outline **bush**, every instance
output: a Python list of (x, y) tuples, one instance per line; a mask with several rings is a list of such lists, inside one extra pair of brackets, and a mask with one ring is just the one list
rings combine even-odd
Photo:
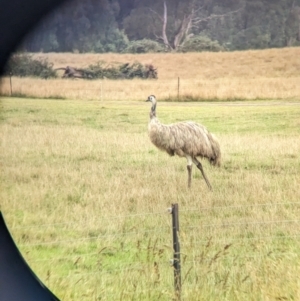
[(122, 52), (127, 46), (129, 42), (127, 37), (124, 32), (116, 29), (111, 29), (107, 34), (107, 36), (106, 41), (103, 41), (103, 45), (107, 45), (104, 47), (105, 51), (106, 52)]
[(224, 51), (224, 47), (223, 47), (216, 41), (211, 40), (209, 37), (205, 36), (196, 36), (186, 41), (182, 47), (181, 46), (180, 51), (185, 52), (197, 52), (208, 51), (215, 52)]
[(147, 39), (142, 39), (144, 40), (138, 40), (129, 42), (128, 46), (122, 51), (125, 53), (141, 53), (158, 52), (162, 52), (164, 51), (164, 47), (159, 43), (155, 41)]
[(63, 78), (72, 78), (95, 79), (101, 79), (105, 78), (110, 79), (130, 79), (134, 78), (151, 79), (157, 79), (157, 71), (152, 64), (144, 65), (138, 62), (132, 64), (126, 63), (124, 64), (120, 63), (116, 63), (108, 65), (103, 62), (98, 62), (97, 64), (91, 65), (85, 69), (78, 69), (73, 67), (59, 68), (65, 70)]
[(7, 64), (5, 70), (6, 75), (10, 74), (15, 76), (24, 77), (31, 77), (29, 76), (36, 77), (47, 78), (56, 77), (56, 73), (53, 69), (51, 64), (46, 60), (34, 59), (31, 55), (23, 53), (19, 53), (12, 55)]
[[(120, 63), (116, 63), (108, 66), (103, 62), (99, 62), (95, 65), (91, 65), (86, 69), (82, 69), (80, 70), (84, 76), (82, 78), (91, 78), (95, 79), (97, 78), (118, 79), (122, 79), (143, 78), (141, 79), (157, 78), (157, 72), (155, 68), (151, 65), (143, 65), (138, 62), (132, 64), (126, 63), (124, 64)], [(88, 77), (84, 75), (90, 75)]]

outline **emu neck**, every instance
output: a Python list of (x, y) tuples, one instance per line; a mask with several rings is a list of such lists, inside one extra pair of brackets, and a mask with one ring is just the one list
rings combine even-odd
[(150, 119), (157, 117), (156, 116), (156, 103), (153, 103), (151, 108), (150, 115)]

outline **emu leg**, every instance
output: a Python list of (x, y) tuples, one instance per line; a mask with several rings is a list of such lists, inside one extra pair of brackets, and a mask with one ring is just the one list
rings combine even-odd
[(187, 165), (188, 175), (188, 188), (192, 187), (191, 186), (191, 179), (192, 169), (192, 165)]
[(201, 172), (204, 179), (209, 189), (212, 190), (212, 187), (208, 179), (205, 174), (201, 163), (195, 158), (193, 158), (193, 161), (197, 167)]
[(192, 187), (191, 186), (191, 182), (192, 170), (193, 158), (189, 155), (185, 154), (186, 160), (187, 158), (187, 162), (188, 178), (188, 188)]

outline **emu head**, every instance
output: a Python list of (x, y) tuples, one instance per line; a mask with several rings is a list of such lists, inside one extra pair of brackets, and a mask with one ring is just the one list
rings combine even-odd
[(156, 97), (154, 95), (150, 95), (150, 97), (149, 95), (146, 101), (147, 102), (157, 103), (156, 102)]

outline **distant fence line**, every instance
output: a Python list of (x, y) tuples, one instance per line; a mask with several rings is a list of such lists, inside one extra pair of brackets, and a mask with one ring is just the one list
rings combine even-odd
[[(53, 95), (49, 95), (46, 97), (55, 97), (59, 98), (59, 97), (63, 98), (68, 95), (72, 95), (76, 97), (79, 96), (84, 99), (83, 93), (74, 93), (74, 91), (82, 92), (85, 91), (92, 91), (92, 95), (94, 96), (95, 100), (100, 100), (100, 101), (108, 99), (114, 100), (114, 97), (110, 96), (111, 92), (107, 91), (105, 88), (106, 79), (102, 80), (97, 80), (97, 86), (99, 87), (88, 88), (85, 86), (83, 90), (83, 88), (79, 88), (75, 86), (65, 87), (63, 88), (68, 92), (59, 94), (54, 90)], [(16, 96), (23, 96), (22, 88), (17, 81), (15, 84), (12, 75), (9, 78), (9, 88), (2, 88), (1, 94), (12, 97)], [(179, 100), (180, 96), (180, 76), (174, 82), (173, 92), (172, 97), (176, 96)], [(39, 82), (39, 89), (43, 89), (43, 87), (46, 89), (49, 88), (48, 82), (46, 80), (44, 86)], [(72, 82), (78, 84), (78, 80), (79, 82), (85, 81), (86, 84), (86, 80), (80, 79), (71, 79)], [(170, 82), (168, 79), (165, 84), (167, 86), (170, 88)], [(65, 79), (66, 83), (70, 83), (70, 79), (66, 81)], [(31, 95), (35, 97), (39, 97), (39, 95)], [(122, 80), (123, 83), (126, 83), (126, 80)], [(42, 99), (43, 95), (40, 96)], [(29, 92), (29, 97), (31, 96)], [(154, 82), (150, 82), (151, 84)]]
[(107, 79), (95, 80), (73, 79), (63, 79), (45, 80), (37, 79), (37, 85), (34, 78), (29, 78), (5, 77), (1, 79), (0, 94), (3, 96), (26, 97), (64, 99), (97, 100), (102, 101), (109, 100), (140, 99), (145, 90), (154, 91), (159, 95), (161, 100), (183, 101), (210, 100), (224, 100), (283, 99), (292, 99), (300, 97), (299, 78), (290, 78), (286, 81), (281, 78), (221, 78), (204, 79), (206, 78), (188, 79), (175, 76), (169, 79), (145, 80), (111, 80)]

